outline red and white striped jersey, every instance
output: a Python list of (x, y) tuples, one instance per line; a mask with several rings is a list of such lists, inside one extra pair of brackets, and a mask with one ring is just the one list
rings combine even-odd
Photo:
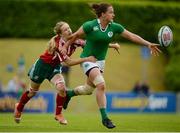
[(75, 51), (77, 47), (81, 47), (83, 48), (85, 44), (85, 41), (81, 39), (76, 40), (73, 44), (69, 46), (67, 50), (67, 54), (65, 55), (63, 55), (60, 53), (58, 48), (62, 47), (65, 43), (65, 42), (60, 36), (56, 36), (58, 37), (55, 37), (56, 47), (56, 51), (52, 54), (49, 53), (47, 49), (41, 56), (40, 54), (40, 60), (41, 58), (44, 62), (53, 66), (55, 66), (61, 63), (65, 60), (66, 60), (66, 58), (71, 56)]

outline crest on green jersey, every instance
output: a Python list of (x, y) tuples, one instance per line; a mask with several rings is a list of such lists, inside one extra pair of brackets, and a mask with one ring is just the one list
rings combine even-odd
[(111, 31), (109, 31), (108, 34), (109, 37), (112, 37), (113, 36), (113, 32)]

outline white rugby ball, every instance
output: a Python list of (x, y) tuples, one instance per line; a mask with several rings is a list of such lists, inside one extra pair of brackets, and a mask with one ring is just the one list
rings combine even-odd
[(171, 29), (167, 26), (162, 26), (159, 31), (158, 34), (158, 40), (161, 46), (166, 47), (170, 46), (173, 40), (173, 34)]

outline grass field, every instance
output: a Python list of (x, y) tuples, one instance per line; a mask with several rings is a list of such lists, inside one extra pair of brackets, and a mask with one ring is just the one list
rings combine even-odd
[(107, 129), (101, 124), (99, 114), (95, 113), (84, 113), (86, 112), (78, 114), (79, 113), (65, 113), (65, 115), (68, 120), (68, 125), (65, 126), (60, 124), (54, 120), (54, 115), (52, 114), (23, 114), (23, 116), (22, 120), (20, 124), (16, 124), (13, 119), (13, 114), (0, 113), (0, 132), (176, 132), (180, 131), (180, 114), (110, 114), (112, 120), (113, 120), (117, 127), (114, 129)]

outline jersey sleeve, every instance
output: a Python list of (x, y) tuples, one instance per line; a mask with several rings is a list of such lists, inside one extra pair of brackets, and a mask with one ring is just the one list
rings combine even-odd
[(115, 32), (121, 34), (124, 30), (125, 29), (122, 25), (117, 23), (113, 23), (113, 26), (115, 30)]
[(87, 21), (89, 22), (85, 22), (82, 26), (83, 29), (86, 34), (87, 34), (92, 31), (91, 21)]

